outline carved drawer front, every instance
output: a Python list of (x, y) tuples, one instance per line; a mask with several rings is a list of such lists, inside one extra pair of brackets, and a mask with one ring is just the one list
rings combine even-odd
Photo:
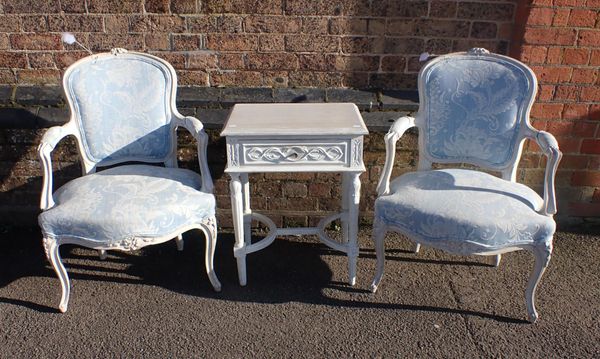
[(283, 164), (287, 165), (298, 164), (331, 165), (348, 164), (348, 141), (339, 141), (301, 142), (291, 142), (287, 141), (275, 142), (271, 141), (259, 143), (245, 143), (241, 144), (241, 157), (243, 165), (268, 165)]

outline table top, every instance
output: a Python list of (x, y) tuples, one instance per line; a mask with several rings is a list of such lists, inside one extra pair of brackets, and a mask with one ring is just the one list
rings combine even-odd
[(367, 135), (368, 131), (355, 104), (351, 103), (305, 103), (301, 104), (278, 103), (274, 104), (235, 104), (220, 136), (252, 136), (275, 135)]

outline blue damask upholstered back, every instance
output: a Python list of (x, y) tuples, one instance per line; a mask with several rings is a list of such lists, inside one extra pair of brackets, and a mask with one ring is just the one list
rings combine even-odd
[(519, 131), (525, 120), (524, 114), (532, 100), (532, 94), (534, 85), (522, 66), (492, 56), (464, 56), (456, 55), (434, 60), (430, 66), (425, 68), (420, 78), (421, 97), (426, 99), (424, 108), (419, 110), (426, 123), (422, 130), (425, 137), (425, 149), (434, 161), (449, 162), (483, 163), (493, 168), (507, 167), (518, 149)]
[(171, 124), (170, 95), (174, 81), (167, 67), (162, 63), (149, 57), (125, 53), (116, 55), (92, 57), (74, 65), (66, 75), (64, 84), (80, 129), (83, 147), (89, 159), (98, 164), (135, 160), (159, 161), (167, 156), (171, 149)]

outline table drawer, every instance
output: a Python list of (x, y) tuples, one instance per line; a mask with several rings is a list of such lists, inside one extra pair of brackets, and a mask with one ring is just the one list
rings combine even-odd
[(242, 165), (275, 165), (284, 164), (289, 165), (297, 163), (300, 164), (348, 164), (348, 141), (342, 141), (328, 142), (324, 141), (299, 143), (286, 141), (269, 141), (268, 143), (262, 142), (246, 142), (240, 145), (240, 157)]

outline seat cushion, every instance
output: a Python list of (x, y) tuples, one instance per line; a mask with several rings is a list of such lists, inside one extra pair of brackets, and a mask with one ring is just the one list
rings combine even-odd
[(105, 244), (116, 243), (129, 238), (141, 237), (154, 238), (168, 235), (187, 226), (194, 224), (215, 213), (215, 199), (212, 194), (201, 192), (201, 177), (196, 173), (186, 169), (158, 167), (147, 165), (124, 165), (80, 177), (67, 183), (54, 193), (56, 205), (39, 215), (39, 223), (45, 236), (59, 237), (64, 236), (80, 238)]
[(501, 179), (483, 172), (460, 169), (445, 169), (407, 173), (395, 179), (390, 186), (390, 194), (377, 198), (375, 205), (375, 215), (387, 225), (397, 227), (407, 234), (432, 246), (452, 252), (464, 254), (486, 251), (549, 240), (555, 230), (555, 224), (552, 218), (538, 213), (543, 205), (543, 199), (529, 187)]

